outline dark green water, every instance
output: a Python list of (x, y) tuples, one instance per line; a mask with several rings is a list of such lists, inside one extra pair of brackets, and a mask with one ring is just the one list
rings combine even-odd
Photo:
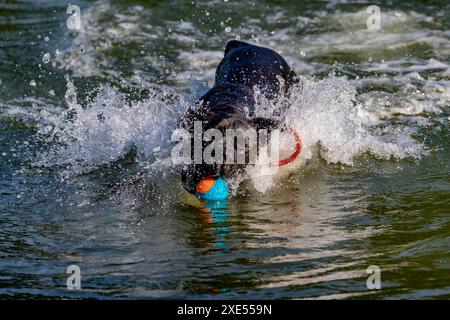
[[(450, 13), (447, 1), (380, 2), (382, 30), (367, 30), (367, 3), (268, 1), (70, 1), (81, 7), (82, 30), (70, 31), (66, 25), (68, 1), (0, 1), (0, 298), (259, 298), (263, 299), (322, 298), (374, 298), (379, 299), (450, 298), (450, 150), (449, 146), (450, 98)], [(197, 207), (184, 202), (177, 172), (167, 161), (167, 142), (179, 111), (211, 86), (226, 42), (237, 37), (278, 50), (303, 78), (303, 93), (292, 104), (298, 108), (289, 119), (300, 127), (305, 144), (306, 165), (293, 175), (278, 182), (265, 192), (257, 192), (250, 182), (245, 182), (226, 205)], [(66, 285), (68, 265), (79, 265), (81, 272), (81, 290), (69, 290)], [(377, 265), (381, 271), (381, 290), (369, 290), (366, 285), (368, 266)]]

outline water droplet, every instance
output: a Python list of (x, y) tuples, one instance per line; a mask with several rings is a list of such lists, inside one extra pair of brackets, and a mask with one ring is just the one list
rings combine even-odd
[(35, 80), (31, 80), (29, 84), (34, 87), (36, 87), (36, 85), (37, 85)]
[(227, 33), (231, 32), (232, 28), (230, 27), (226, 27), (225, 30), (226, 34)]
[(51, 90), (47, 93), (51, 96), (55, 96), (55, 92), (52, 90)]
[(47, 35), (44, 39), (45, 42), (49, 42), (50, 39)]
[(51, 57), (49, 53), (48, 52), (44, 54), (42, 60), (44, 64), (46, 64), (50, 62)]
[(306, 53), (303, 51), (302, 52), (301, 50), (300, 55), (304, 57), (306, 56)]

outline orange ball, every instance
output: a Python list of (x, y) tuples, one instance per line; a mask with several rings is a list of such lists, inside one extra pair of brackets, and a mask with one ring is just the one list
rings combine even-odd
[(208, 178), (204, 178), (197, 183), (196, 188), (196, 192), (200, 194), (203, 194), (209, 191), (213, 186), (215, 182), (215, 179), (211, 177), (206, 177)]

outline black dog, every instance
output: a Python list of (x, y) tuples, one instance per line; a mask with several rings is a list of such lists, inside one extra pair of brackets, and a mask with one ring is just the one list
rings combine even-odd
[[(179, 128), (187, 129), (192, 135), (194, 131), (194, 121), (202, 121), (204, 130), (215, 128), (224, 133), (226, 129), (272, 129), (278, 126), (278, 122), (269, 118), (254, 117), (255, 104), (254, 91), (256, 86), (267, 99), (274, 100), (289, 94), (289, 90), (296, 80), (296, 76), (284, 59), (273, 50), (249, 44), (244, 42), (233, 40), (226, 45), (225, 54), (216, 71), (214, 87), (203, 96), (194, 107), (189, 109), (177, 124)], [(235, 164), (192, 164), (184, 167), (182, 171), (182, 181), (184, 186), (189, 192), (194, 193), (196, 184), (203, 178), (211, 176), (216, 177), (223, 176), (228, 178), (240, 172), (243, 166)]]

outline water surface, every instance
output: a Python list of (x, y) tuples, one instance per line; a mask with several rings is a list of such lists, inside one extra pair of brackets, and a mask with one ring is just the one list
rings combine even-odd
[[(369, 298), (373, 299), (450, 298), (450, 175), (449, 123), (450, 119), (450, 13), (447, 1), (380, 2), (382, 29), (369, 31), (366, 25), (368, 3), (267, 1), (80, 1), (82, 30), (72, 31), (66, 27), (68, 1), (0, 1), (0, 298), (247, 298), (260, 299), (335, 298)], [(215, 68), (222, 57), (226, 42), (235, 38), (273, 48), (282, 54), (302, 78), (302, 85), (294, 95), (288, 121), (298, 129), (304, 141), (305, 166), (292, 176), (272, 184), (246, 181), (226, 204), (206, 203), (197, 207), (184, 202), (178, 174), (168, 159), (170, 133), (179, 114), (213, 84)], [(82, 291), (69, 291), (66, 286), (68, 265), (80, 266)], [(382, 290), (366, 289), (367, 269), (371, 264), (381, 267)], [(273, 108), (261, 102), (261, 114)]]

